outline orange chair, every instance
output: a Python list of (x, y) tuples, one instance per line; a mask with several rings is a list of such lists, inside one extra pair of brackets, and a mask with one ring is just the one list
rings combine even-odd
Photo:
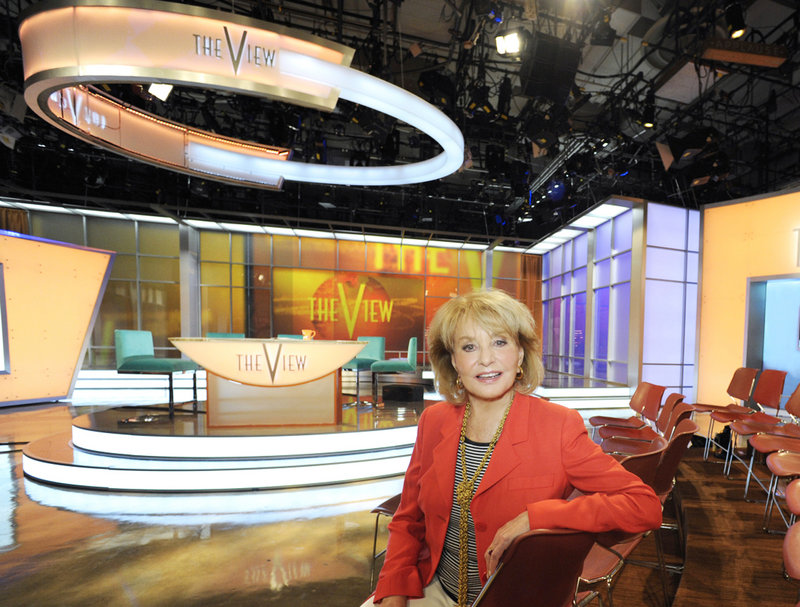
[(585, 559), (595, 542), (595, 534), (566, 530), (533, 530), (516, 537), (503, 554), (500, 563), (479, 594), (471, 607), (505, 607), (531, 604), (532, 599), (538, 607), (566, 607), (572, 605), (576, 595), (578, 580)]
[[(727, 395), (740, 402), (726, 405), (720, 405), (693, 403), (695, 414), (710, 414), (715, 412), (742, 413), (749, 413), (753, 410), (743, 405), (749, 401), (758, 369), (742, 367), (735, 370), (727, 389)], [(707, 459), (712, 443), (720, 448), (724, 448), (712, 438), (715, 419), (711, 419), (709, 424), (704, 451), (704, 459)]]
[(399, 505), (402, 494), (398, 494), (383, 502), (371, 510), (371, 513), (376, 514), (373, 544), (372, 560), (370, 578), (370, 589), (374, 590), (376, 564), (379, 558), (385, 554), (386, 550), (385, 548), (379, 552), (377, 550), (377, 539), (379, 528), (379, 523), (382, 516), (388, 516), (391, 520)]
[(767, 433), (782, 436), (800, 438), (800, 424), (798, 420), (800, 416), (800, 383), (798, 385), (788, 399), (785, 405), (785, 411), (791, 416), (789, 421), (765, 414), (754, 414), (748, 417), (731, 423), (731, 432), (739, 436), (749, 436), (758, 433)]
[[(780, 423), (780, 419), (777, 415), (780, 411), (780, 403), (787, 372), (773, 369), (764, 369), (759, 376), (751, 398), (759, 409), (748, 413), (722, 412), (714, 412), (710, 415), (713, 420), (731, 424), (736, 421), (749, 420), (776, 424)], [(735, 447), (737, 438), (732, 428), (730, 440), (727, 447), (724, 469), (724, 475), (729, 476), (733, 461), (735, 458), (747, 467), (747, 464), (744, 460), (736, 455)], [(769, 415), (764, 412), (764, 408), (775, 408), (776, 415)]]
[[(769, 526), (773, 508), (777, 509), (787, 528), (795, 523), (795, 514), (789, 505), (790, 514), (788, 520), (781, 508), (778, 499), (782, 493), (788, 502), (788, 487), (784, 487), (782, 492), (781, 486), (787, 483), (791, 485), (794, 480), (800, 476), (800, 453), (789, 451), (781, 450), (770, 453), (767, 457), (767, 466), (771, 474), (768, 497), (763, 519), (762, 530), (769, 534), (773, 532)], [(779, 533), (784, 530), (774, 532)]]
[[(649, 533), (628, 534), (615, 532), (598, 534), (596, 542), (585, 559), (579, 582), (579, 590), (588, 593), (593, 592), (597, 594), (601, 604), (613, 607), (613, 586), (633, 551)], [(651, 487), (655, 481), (657, 470), (667, 444), (661, 444), (650, 451), (625, 457), (620, 463), (629, 471), (640, 477), (643, 481)], [(586, 604), (576, 597), (576, 605)]]
[[(783, 542), (783, 564), (785, 577), (786, 576), (796, 580), (800, 580), (800, 523), (794, 522), (790, 527), (787, 532)], [(787, 486), (786, 493), (786, 499), (787, 505), (794, 518), (800, 513), (800, 479), (796, 479)], [(799, 599), (798, 605), (800, 605), (800, 594), (797, 599)]]
[(595, 431), (598, 427), (611, 425), (621, 427), (641, 428), (656, 423), (661, 405), (661, 400), (666, 387), (642, 381), (637, 387), (632, 396), (629, 405), (636, 415), (625, 418), (606, 416), (594, 416), (589, 418), (589, 422)]
[[(679, 422), (692, 416), (693, 410), (691, 405), (681, 402), (684, 397), (679, 394), (670, 394), (664, 405), (655, 429), (650, 427), (640, 428), (619, 428), (611, 426), (604, 426), (599, 428), (598, 433), (603, 439), (614, 437), (619, 438), (626, 438), (645, 441), (651, 441), (660, 436), (669, 440), (675, 428)], [(678, 400), (673, 404), (669, 401)]]
[(766, 494), (765, 519), (764, 527), (766, 532), (767, 522), (769, 517), (768, 512), (771, 507), (773, 493), (777, 491), (779, 478), (786, 475), (778, 475), (771, 471), (771, 476), (768, 485), (765, 486), (752, 469), (756, 452), (764, 455), (767, 460), (767, 467), (770, 468), (769, 459), (770, 455), (780, 451), (787, 451), (800, 454), (800, 438), (792, 438), (760, 433), (749, 438), (749, 443), (753, 451), (751, 458), (751, 463), (745, 487), (744, 499), (748, 500), (749, 483), (753, 478)]

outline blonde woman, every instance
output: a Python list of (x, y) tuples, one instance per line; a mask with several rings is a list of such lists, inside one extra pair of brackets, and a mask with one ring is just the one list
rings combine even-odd
[[(364, 604), (391, 607), (467, 606), (471, 604), (513, 538), (533, 528), (564, 528), (595, 532), (614, 530), (641, 532), (661, 526), (661, 503), (652, 490), (605, 453), (589, 438), (579, 412), (530, 396), (543, 374), (534, 319), (526, 306), (500, 290), (476, 291), (446, 302), (431, 321), (427, 339), (437, 389), (448, 401), (428, 407), (420, 417), (416, 443), (405, 478), (400, 505), (390, 524), (387, 554), (374, 595)], [(583, 494), (568, 501), (576, 488)]]

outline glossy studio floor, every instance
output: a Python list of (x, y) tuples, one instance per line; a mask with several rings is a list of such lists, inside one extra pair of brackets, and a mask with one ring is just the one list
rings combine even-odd
[[(141, 389), (131, 384), (124, 388), (87, 387), (80, 379), (71, 401), (0, 409), (0, 606), (108, 606), (295, 605), (357, 606), (368, 593), (375, 518), (370, 509), (401, 489), (401, 476), (375, 481), (286, 490), (204, 494), (143, 494), (72, 490), (38, 483), (22, 477), (22, 446), (36, 439), (69, 430), (74, 417), (115, 407), (163, 403), (164, 389)], [(381, 414), (406, 423), (417, 411), (400, 406)], [(385, 528), (382, 524), (379, 547), (385, 542)], [(375, 415), (366, 408), (355, 417)]]

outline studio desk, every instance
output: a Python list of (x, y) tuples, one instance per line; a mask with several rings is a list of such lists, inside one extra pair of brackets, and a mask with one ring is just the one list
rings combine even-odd
[[(341, 366), (357, 355), (367, 342), (281, 339), (173, 338), (175, 346), (207, 370), (207, 416), (179, 410), (172, 416), (130, 406), (115, 407), (80, 415), (73, 420), (71, 430), (31, 442), (24, 447), (22, 463), (29, 495), (38, 502), (66, 507), (75, 502), (74, 489), (169, 493), (267, 490), (308, 487), (401, 477), (407, 468), (416, 435), (416, 419), (411, 416), (388, 425), (342, 423)], [(110, 500), (93, 500), (97, 508), (119, 508)], [(141, 514), (141, 504), (123, 507)], [(383, 498), (400, 490), (395, 485)], [(370, 503), (382, 501), (371, 495)], [(151, 506), (156, 510), (163, 507), (161, 503)]]
[(207, 424), (209, 428), (217, 427), (340, 424), (342, 411), (341, 367), (354, 357), (366, 346), (367, 342), (355, 341), (238, 338), (170, 338), (171, 342), (185, 355), (207, 370)]

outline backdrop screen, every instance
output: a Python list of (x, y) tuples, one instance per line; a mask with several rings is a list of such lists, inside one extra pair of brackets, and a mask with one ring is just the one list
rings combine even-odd
[(276, 268), (273, 273), (275, 334), (299, 334), (302, 329), (316, 329), (316, 339), (350, 340), (362, 336), (385, 336), (387, 350), (405, 350), (410, 337), (422, 338), (424, 331), (424, 279), (399, 275), (336, 271), (287, 269)]

